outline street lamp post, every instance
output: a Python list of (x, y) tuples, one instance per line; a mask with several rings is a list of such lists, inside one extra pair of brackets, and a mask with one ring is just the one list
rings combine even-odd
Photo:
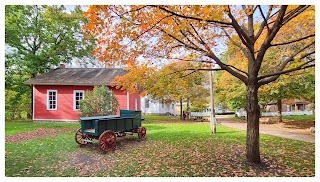
[(212, 71), (209, 71), (209, 75), (210, 87), (210, 101), (211, 99), (210, 108), (211, 109), (210, 116), (210, 124), (211, 132), (214, 134), (216, 134), (216, 121), (215, 117), (214, 102), (214, 97), (213, 80), (213, 75)]

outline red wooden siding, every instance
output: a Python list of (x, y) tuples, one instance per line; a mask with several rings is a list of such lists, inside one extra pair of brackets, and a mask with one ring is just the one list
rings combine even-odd
[[(91, 90), (94, 88), (91, 86), (51, 86), (37, 85), (39, 86), (35, 86), (34, 93), (34, 119), (37, 120), (78, 120), (80, 112), (78, 111), (74, 111), (73, 108), (73, 91), (76, 90), (81, 90), (88, 91), (86, 90)], [(47, 110), (47, 90), (57, 90), (57, 110)]]
[[(111, 89), (115, 95), (117, 100), (118, 100), (119, 104), (119, 108), (122, 109), (127, 109), (127, 96), (126, 91), (121, 90), (113, 88), (108, 87), (110, 88), (108, 89)], [(121, 112), (118, 110), (117, 114), (118, 114)]]
[[(129, 109), (132, 110), (136, 110), (141, 111), (140, 101), (140, 97), (138, 92), (135, 93), (130, 95), (129, 98), (129, 102), (130, 100), (129, 105)], [(135, 103), (137, 99), (137, 110), (135, 104)]]
[[(73, 120), (79, 120), (80, 111), (74, 111), (73, 106), (74, 99), (73, 90), (84, 90), (85, 92), (93, 89), (93, 86), (56, 86), (38, 85), (34, 85), (34, 111), (33, 120), (60, 120), (64, 121)], [(47, 90), (57, 90), (57, 110), (47, 110)], [(110, 88), (114, 93), (119, 103), (121, 109), (127, 109), (127, 92), (113, 88)], [(129, 96), (130, 104), (130, 109), (135, 110), (134, 100), (137, 99), (139, 104), (137, 105), (140, 111), (140, 99), (139, 94), (134, 94)]]

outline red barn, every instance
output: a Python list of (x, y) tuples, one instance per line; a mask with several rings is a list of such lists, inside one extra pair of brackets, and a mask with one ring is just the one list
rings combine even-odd
[(120, 107), (119, 109), (140, 110), (140, 98), (139, 93), (131, 94), (127, 92), (110, 86), (110, 82), (117, 76), (121, 76), (127, 73), (125, 70), (116, 68), (64, 68), (63, 64), (59, 68), (30, 79), (24, 83), (31, 85), (33, 90), (33, 115), (32, 117), (34, 121), (78, 121), (80, 113), (79, 108), (79, 102), (84, 96), (84, 92), (93, 90), (93, 86), (108, 86), (114, 93), (119, 103)]

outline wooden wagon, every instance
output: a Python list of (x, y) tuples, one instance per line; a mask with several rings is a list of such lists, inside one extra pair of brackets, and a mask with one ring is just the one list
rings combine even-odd
[(86, 145), (93, 142), (93, 139), (99, 140), (99, 147), (102, 151), (106, 152), (110, 150), (114, 150), (116, 146), (116, 141), (117, 137), (123, 137), (128, 133), (132, 134), (137, 133), (140, 140), (144, 139), (146, 135), (146, 129), (141, 126), (142, 117), (141, 116), (141, 111), (124, 110), (120, 110), (120, 115), (103, 116), (83, 117), (80, 118), (81, 126), (75, 134), (75, 140), (78, 144), (82, 145)]

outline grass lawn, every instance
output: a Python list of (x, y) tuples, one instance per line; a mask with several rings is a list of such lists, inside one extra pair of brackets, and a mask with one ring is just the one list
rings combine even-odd
[(305, 121), (309, 121), (311, 122), (315, 120), (315, 115), (298, 115), (296, 116), (283, 116), (283, 119), (294, 120)]
[(180, 119), (180, 117), (178, 116), (172, 116), (156, 115), (143, 115), (144, 120), (145, 119), (144, 123), (154, 123), (160, 121), (169, 121), (167, 120), (174, 121), (179, 121)]
[[(217, 125), (217, 134), (213, 136), (210, 132), (209, 123), (156, 123), (146, 119), (144, 125), (147, 130), (147, 140), (139, 142), (136, 135), (117, 139), (117, 149), (113, 152), (102, 154), (96, 144), (86, 147), (79, 147), (74, 140), (74, 132), (68, 132), (49, 137), (5, 144), (5, 176), (12, 176), (133, 176), (315, 176), (315, 144), (265, 135), (261, 135), (260, 142), (260, 150), (263, 163), (259, 165), (249, 165), (245, 159), (245, 144), (246, 138), (245, 131), (240, 131)], [(47, 123), (12, 122), (6, 122), (6, 135), (38, 128), (78, 128), (80, 124)]]

